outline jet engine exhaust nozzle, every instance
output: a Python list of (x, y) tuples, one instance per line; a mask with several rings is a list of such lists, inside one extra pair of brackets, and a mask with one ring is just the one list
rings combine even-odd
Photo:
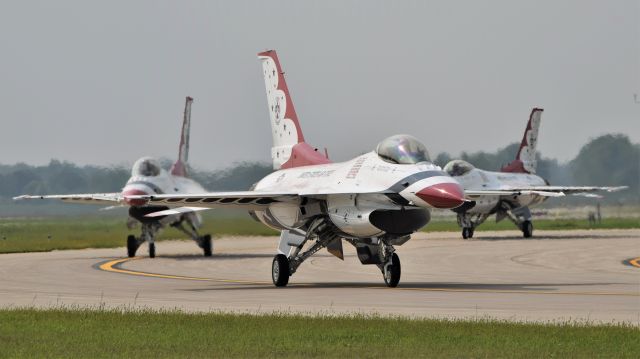
[(416, 193), (416, 196), (423, 200), (433, 207), (443, 209), (450, 209), (458, 207), (465, 202), (464, 190), (458, 183), (439, 183), (425, 188)]

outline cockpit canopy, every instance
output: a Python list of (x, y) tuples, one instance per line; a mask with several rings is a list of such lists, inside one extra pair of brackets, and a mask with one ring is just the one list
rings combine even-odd
[(470, 171), (476, 167), (467, 162), (463, 160), (452, 160), (445, 165), (444, 170), (446, 173), (453, 177), (457, 176), (461, 176), (466, 174)]
[(376, 152), (380, 158), (387, 162), (399, 164), (414, 164), (422, 162), (430, 162), (430, 158), (426, 147), (418, 140), (414, 137), (409, 135), (396, 135), (385, 139), (379, 143), (376, 149)]
[(151, 177), (158, 176), (161, 172), (161, 167), (159, 163), (156, 159), (148, 157), (144, 157), (137, 160), (134, 164), (132, 170), (132, 176), (140, 176)]

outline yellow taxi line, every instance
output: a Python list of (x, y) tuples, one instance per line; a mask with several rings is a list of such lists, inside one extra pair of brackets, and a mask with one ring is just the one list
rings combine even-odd
[[(640, 297), (640, 293), (622, 292), (582, 292), (518, 290), (482, 289), (450, 288), (416, 288), (406, 287), (388, 288), (384, 286), (365, 286), (361, 287), (347, 286), (343, 287), (348, 288), (381, 289), (413, 291), (438, 292), (462, 292), (485, 293), (520, 294), (559, 295), (576, 295), (619, 296), (636, 296)], [(100, 270), (117, 273), (147, 277), (182, 280), (215, 282), (222, 283), (241, 284), (264, 285), (271, 285), (271, 282), (223, 279), (183, 276), (152, 273), (123, 269), (118, 265), (134, 260), (140, 259), (143, 257), (134, 257), (132, 258), (126, 258), (116, 259), (102, 263), (98, 267)], [(639, 267), (640, 257), (629, 261), (633, 265)], [(295, 283), (294, 286), (314, 286), (314, 283)]]

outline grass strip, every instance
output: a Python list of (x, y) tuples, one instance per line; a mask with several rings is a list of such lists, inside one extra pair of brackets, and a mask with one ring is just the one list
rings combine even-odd
[(280, 314), (262, 315), (214, 313), (188, 314), (176, 311), (61, 309), (46, 310), (26, 309), (0, 310), (0, 357), (43, 357), (88, 358), (132, 357), (143, 358), (176, 357), (272, 357), (276, 358), (331, 357), (376, 357), (508, 358), (549, 357), (578, 358), (636, 358), (640, 350), (640, 330), (630, 325), (609, 325), (591, 326), (584, 323), (530, 324), (488, 320), (463, 321), (455, 320), (413, 319), (357, 315), (345, 316), (305, 316)]
[[(112, 248), (124, 246), (127, 235), (132, 234), (139, 235), (139, 228), (130, 230), (125, 227), (125, 218), (69, 217), (59, 218), (28, 218), (0, 220), (0, 253), (30, 252), (72, 249), (97, 248)], [(278, 235), (277, 232), (247, 217), (239, 217), (205, 216), (200, 233), (211, 233), (215, 236), (232, 235), (243, 236), (247, 235), (264, 236)], [(640, 228), (640, 221), (636, 218), (606, 218), (600, 224), (590, 225), (587, 220), (569, 219), (550, 220), (548, 219), (534, 220), (534, 230), (606, 229), (623, 229)], [(433, 221), (424, 228), (424, 232), (445, 231), (460, 231), (458, 225), (453, 221)], [(510, 222), (505, 220), (499, 223), (488, 221), (477, 229), (478, 234), (485, 230), (513, 230), (517, 228)], [(158, 240), (186, 238), (184, 234), (176, 230), (169, 228), (160, 233)]]

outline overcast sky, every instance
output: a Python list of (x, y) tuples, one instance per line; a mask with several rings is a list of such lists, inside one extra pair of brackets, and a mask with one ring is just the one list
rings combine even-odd
[(640, 104), (634, 103), (634, 92), (640, 97), (640, 1), (360, 1), (56, 1), (4, 1), (0, 2), (0, 163), (45, 164), (52, 158), (86, 164), (129, 164), (142, 155), (175, 158), (185, 95), (193, 95), (191, 161), (197, 167), (212, 169), (245, 160), (270, 161), (271, 138), (264, 85), (256, 53), (274, 47), (278, 52), (307, 141), (317, 147), (328, 147), (332, 159), (343, 160), (372, 149), (384, 137), (398, 133), (411, 133), (423, 141), (431, 152), (492, 151), (520, 139), (532, 105), (545, 107), (538, 146), (543, 155), (570, 160), (588, 139), (609, 132), (624, 133), (640, 143)]

